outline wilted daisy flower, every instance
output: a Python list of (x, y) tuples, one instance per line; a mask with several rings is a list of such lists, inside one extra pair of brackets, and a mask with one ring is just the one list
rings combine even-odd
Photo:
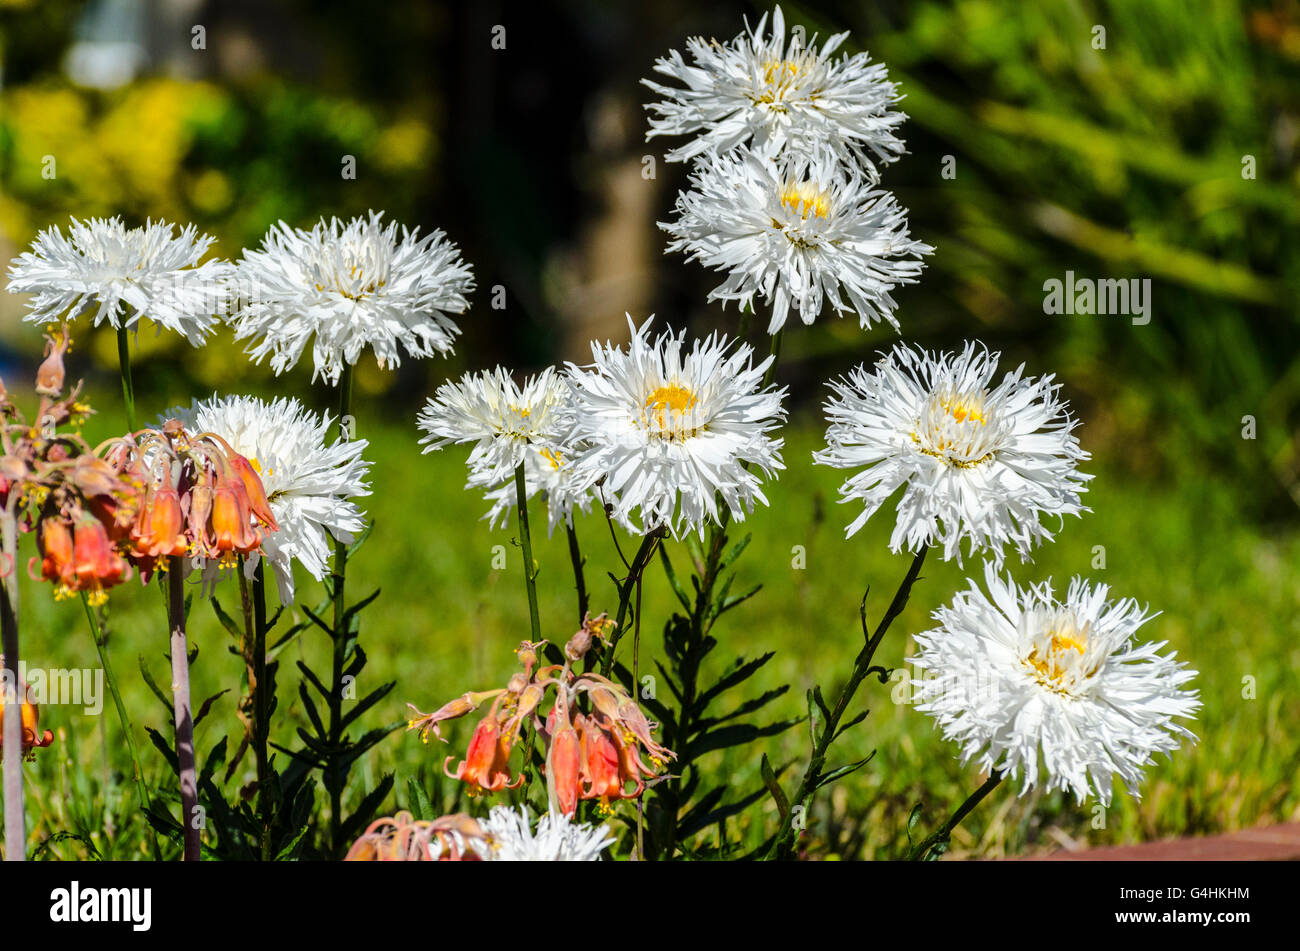
[(333, 385), (339, 380), (344, 364), (355, 365), (364, 347), (371, 346), (381, 367), (400, 365), (401, 349), (414, 358), (449, 352), (459, 328), (448, 315), (465, 312), (474, 283), (470, 267), (462, 261), (459, 249), (438, 230), (422, 238), (393, 222), (383, 226), (380, 212), (344, 223), (336, 219), (320, 222), (309, 232), (282, 223), (271, 228), (258, 251), (246, 251), (237, 268), (244, 298), (231, 319), (237, 339), (255, 338), (248, 351), (257, 363), (268, 354), (277, 375), (293, 367), (311, 341), (315, 373)]
[(1107, 601), (1108, 587), (1073, 579), (1063, 602), (1055, 599), (1049, 582), (1021, 589), (986, 564), (987, 596), (974, 581), (947, 606), (933, 612), (939, 627), (915, 637), (921, 652), (913, 661), (925, 674), (912, 682), (918, 709), (934, 717), (946, 738), (959, 744), (963, 762), (978, 758), (980, 769), (1023, 776), (1021, 794), (1036, 786), (1073, 791), (1081, 804), (1090, 792), (1109, 806), (1115, 776), (1137, 797), (1143, 769), (1157, 753), (1169, 753), (1193, 735), (1174, 719), (1193, 718), (1201, 706), (1197, 691), (1184, 688), (1197, 674), (1176, 660), (1176, 653), (1158, 654), (1166, 642), (1135, 644), (1134, 634), (1151, 617), (1131, 599)]
[(106, 321), (114, 328), (136, 328), (142, 316), (167, 329), (182, 334), (191, 345), (200, 345), (219, 321), (217, 314), (225, 309), (230, 265), (219, 260), (197, 265), (215, 239), (199, 234), (192, 224), (175, 233), (175, 226), (164, 221), (148, 222), (144, 227), (128, 229), (118, 217), (107, 219), (71, 220), (67, 236), (55, 226), (39, 233), (30, 250), (21, 254), (10, 265), (8, 291), (35, 295), (24, 320), (37, 323), (55, 322), (64, 317), (73, 318), (95, 305), (94, 326)]
[(914, 283), (924, 266), (920, 258), (934, 249), (909, 237), (906, 212), (888, 191), (873, 190), (861, 175), (844, 167), (827, 151), (775, 161), (744, 149), (700, 161), (691, 177), (691, 189), (678, 195), (675, 220), (659, 224), (673, 238), (666, 250), (680, 251), (710, 269), (726, 272), (726, 280), (710, 292), (709, 300), (736, 301), (752, 309), (756, 295), (771, 309), (768, 333), (781, 330), (792, 307), (804, 324), (812, 324), (827, 300), (837, 313), (855, 312), (863, 329), (885, 320), (898, 329), (892, 290), (900, 284)]
[(1023, 365), (994, 383), (999, 355), (971, 343), (960, 353), (931, 354), (899, 344), (869, 371), (861, 366), (830, 386), (836, 395), (826, 403), (828, 448), (813, 454), (816, 462), (838, 468), (862, 469), (840, 485), (841, 502), (861, 501), (863, 510), (846, 529), (850, 537), (901, 487), (903, 491), (890, 541), (892, 551), (916, 551), (927, 545), (942, 546), (944, 559), (960, 558), (963, 539), (972, 553), (986, 549), (1000, 567), (1004, 545), (1011, 543), (1025, 560), (1034, 544), (1054, 536), (1040, 521), (1045, 516), (1077, 515), (1086, 510), (1079, 501), (1091, 476), (1077, 471), (1078, 462), (1089, 458), (1072, 433), (1079, 422), (1070, 416), (1052, 376), (1025, 379)]
[[(335, 540), (349, 542), (366, 527), (363, 513), (352, 499), (371, 494), (366, 479), (370, 464), (361, 457), (369, 442), (363, 439), (328, 439), (333, 421), (305, 409), (297, 400), (281, 398), (270, 402), (243, 396), (215, 397), (168, 411), (163, 418), (179, 418), (189, 432), (217, 434), (248, 460), (260, 477), (271, 510), (280, 529), (266, 534), (261, 546), (276, 575), (282, 604), (294, 602), (293, 560), (319, 581), (325, 576)], [(250, 578), (260, 556), (253, 552), (245, 563)], [(212, 581), (218, 567), (211, 564), (205, 572)]]
[(883, 64), (870, 64), (867, 54), (832, 56), (848, 36), (847, 32), (832, 36), (818, 49), (815, 38), (806, 44), (799, 28), (786, 39), (783, 15), (779, 6), (773, 12), (771, 33), (766, 32), (766, 14), (751, 32), (743, 32), (727, 44), (697, 36), (687, 41), (690, 65), (676, 49), (654, 63), (655, 72), (681, 85), (666, 85), (647, 79), (642, 82), (665, 99), (646, 106), (651, 114), (649, 138), (661, 135), (695, 135), (689, 142), (666, 155), (670, 161), (686, 161), (706, 152), (722, 153), (748, 141), (763, 153), (794, 152), (829, 144), (841, 159), (858, 164), (876, 178), (875, 162), (889, 164), (902, 154), (905, 144), (894, 134), (907, 116), (891, 109), (900, 97)]
[[(573, 424), (569, 439), (589, 447), (573, 462), (580, 485), (598, 485), (599, 496), (613, 508), (612, 515), (633, 532), (644, 533), (663, 527), (677, 537), (688, 531), (702, 531), (706, 520), (719, 520), (718, 494), (736, 521), (742, 520), (757, 500), (767, 505), (759, 480), (784, 467), (779, 452), (783, 441), (766, 435), (785, 421), (784, 390), (761, 385), (772, 356), (755, 365), (751, 348), (741, 343), (731, 350), (727, 338), (713, 335), (684, 352), (684, 334), (664, 333), (653, 339), (649, 336), (650, 319), (637, 329), (628, 318), (632, 337), (627, 349), (592, 343), (594, 363), (587, 369), (569, 365), (573, 397)], [(640, 525), (632, 518), (639, 509)]]
[[(544, 447), (530, 446), (524, 456), (526, 493), (529, 500), (539, 493), (546, 497), (548, 514), (548, 532), (552, 533), (560, 524), (571, 524), (574, 510), (588, 512), (595, 497), (590, 487), (583, 485), (581, 479), (575, 477), (574, 458), (583, 450), (560, 442)], [(491, 525), (503, 524), (518, 501), (514, 484), (504, 484), (485, 494), (485, 498), (493, 504), (487, 516)], [(484, 480), (471, 474), (470, 484), (482, 484)]]
[(595, 861), (614, 840), (606, 827), (574, 822), (561, 813), (551, 812), (540, 817), (534, 829), (526, 808), (514, 809), (503, 805), (490, 809), (489, 817), (479, 823), (491, 848), (485, 858), (494, 861)]
[(459, 382), (442, 384), (418, 416), (418, 426), (428, 434), (419, 441), (427, 453), (451, 444), (475, 443), (467, 463), (471, 472), (470, 486), (494, 486), (513, 478), (516, 467), (525, 461), (530, 449), (545, 449), (553, 445), (563, 424), (568, 401), (567, 385), (552, 367), (527, 379), (523, 387), (517, 385), (506, 370), (499, 367), (494, 370), (466, 374)]

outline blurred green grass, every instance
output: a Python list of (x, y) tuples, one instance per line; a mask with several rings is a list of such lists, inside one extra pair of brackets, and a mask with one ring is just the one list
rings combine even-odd
[[(1084, 573), (1163, 612), (1141, 632), (1168, 642), (1198, 670), (1205, 710), (1194, 728), (1201, 741), (1149, 769), (1141, 801), (1121, 792), (1098, 829), (1092, 804), (1079, 808), (1059, 794), (1018, 798), (1002, 788), (957, 832), (953, 853), (994, 856), (1075, 844), (1096, 845), (1220, 831), (1300, 817), (1300, 746), (1298, 603), (1296, 533), (1271, 534), (1242, 521), (1235, 493), (1190, 461), (1173, 479), (1142, 481), (1106, 446), (1091, 444), (1086, 423), (1081, 440), (1094, 454), (1090, 514), (1071, 522), (1027, 565), (1009, 565), (1020, 583)], [(480, 496), (463, 490), (463, 451), (419, 454), (413, 420), (388, 418), (376, 402), (358, 412), (358, 435), (371, 441), (374, 494), (366, 501), (375, 532), (349, 567), (349, 591), (355, 599), (380, 586), (384, 593), (363, 615), (361, 642), (370, 658), (357, 694), (394, 679), (398, 689), (362, 719), (365, 726), (404, 721), (408, 700), (428, 711), (464, 691), (502, 685), (514, 667), (513, 650), (529, 631), (514, 529), (489, 530)], [(818, 682), (829, 693), (848, 672), (858, 644), (858, 603), (869, 582), (868, 618), (880, 616), (908, 562), (888, 552), (889, 510), (850, 541), (842, 537), (851, 509), (835, 504), (840, 473), (810, 464), (821, 435), (817, 419), (803, 416), (788, 428), (785, 472), (769, 493), (772, 503), (734, 529), (754, 536), (740, 564), (741, 582), (763, 583), (764, 591), (720, 622), (717, 663), (774, 649), (776, 657), (751, 684), (752, 692), (789, 683), (792, 689), (768, 711), (773, 718), (801, 716), (804, 691)], [(960, 766), (925, 716), (892, 699), (893, 687), (867, 682), (854, 705), (872, 712), (834, 747), (835, 762), (877, 753), (869, 765), (818, 796), (804, 841), (814, 856), (891, 857), (903, 847), (903, 827), (914, 802), (924, 802), (923, 825), (939, 821), (980, 780), (974, 768)], [(42, 725), (56, 731), (56, 742), (26, 767), (32, 847), (51, 839), (46, 856), (148, 855), (117, 719), (107, 698), (99, 718), (65, 706), (42, 708)], [(149, 693), (138, 670), (141, 657), (165, 686), (165, 628), (160, 594), (132, 582), (112, 594), (112, 655), (152, 786), (161, 778), (162, 762), (143, 733), (148, 725), (169, 736), (167, 713)], [(399, 780), (385, 812), (406, 805), (407, 779), (416, 778), (447, 810), (456, 807), (456, 784), (437, 780), (443, 756), (464, 753), (473, 718), (452, 725), (449, 746), (397, 731), (355, 770), (348, 797), (353, 804), (388, 771)], [(98, 665), (79, 601), (53, 602), (48, 586), (23, 579), (22, 657), (33, 667), (92, 667)], [(201, 652), (192, 674), (195, 702), (227, 689), (197, 732), (201, 754), (226, 730), (237, 740), (241, 666), (210, 606), (196, 596), (191, 617), (192, 642)], [(907, 635), (927, 628), (928, 613), (981, 568), (931, 561), (883, 649), (881, 661), (895, 667), (911, 652)], [(576, 603), (564, 536), (536, 539), (544, 633), (560, 642), (576, 628)], [(757, 786), (760, 753), (801, 770), (807, 751), (807, 732), (802, 728), (702, 762), (736, 797)], [(326, 641), (310, 630), (282, 653), (277, 740), (288, 745), (303, 716), (297, 700), (295, 659), (324, 664)], [(579, 520), (594, 610), (616, 607), (606, 573), (617, 563), (605, 520), (593, 514)], [(645, 588), (642, 671), (656, 655), (656, 633), (675, 602), (657, 568)], [(730, 823), (729, 840), (755, 844), (775, 823), (767, 801)], [(300, 599), (314, 604), (322, 587), (300, 576)], [(91, 436), (110, 434), (116, 422), (111, 412), (93, 422)], [(227, 579), (217, 597), (233, 608), (237, 587)], [(494, 546), (506, 546), (507, 568), (493, 570)], [(1105, 548), (1105, 570), (1092, 570), (1096, 545)], [(795, 545), (806, 550), (806, 569), (793, 568)], [(685, 548), (674, 542), (668, 549), (681, 569)], [(251, 763), (244, 763), (234, 786), (251, 780)], [(634, 816), (634, 806), (623, 802), (614, 816)]]

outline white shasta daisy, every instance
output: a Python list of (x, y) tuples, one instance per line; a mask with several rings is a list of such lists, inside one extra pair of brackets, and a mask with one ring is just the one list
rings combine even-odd
[(518, 810), (505, 806), (496, 806), (491, 809), (487, 819), (479, 821), (488, 844), (484, 857), (491, 861), (596, 861), (614, 839), (606, 827), (574, 822), (562, 814), (551, 812), (541, 816), (534, 827), (526, 809), (521, 806)]
[(891, 109), (900, 97), (883, 64), (871, 64), (867, 53), (833, 56), (848, 36), (847, 32), (831, 36), (819, 49), (815, 38), (805, 43), (802, 28), (793, 29), (787, 39), (782, 9), (774, 8), (769, 34), (765, 14), (752, 31), (743, 32), (727, 44), (697, 36), (686, 41), (690, 64), (676, 49), (656, 61), (653, 71), (674, 82), (671, 86), (647, 79), (642, 82), (664, 99), (646, 106), (651, 115), (647, 137), (693, 135), (687, 143), (667, 154), (669, 161), (684, 161), (709, 152), (722, 153), (747, 142), (762, 153), (797, 152), (820, 146), (831, 146), (842, 161), (859, 165), (873, 178), (879, 177), (874, 163), (890, 164), (904, 152), (904, 142), (895, 134), (907, 116)]
[(518, 386), (507, 371), (499, 367), (494, 370), (467, 374), (459, 381), (442, 384), (418, 416), (418, 425), (427, 435), (419, 441), (427, 453), (451, 444), (474, 443), (468, 462), (471, 475), (469, 486), (497, 486), (513, 478), (515, 470), (526, 459), (530, 451), (553, 447), (565, 423), (568, 405), (568, 388), (554, 368), (548, 368)]
[(57, 322), (67, 314), (72, 319), (94, 306), (94, 326), (106, 321), (114, 328), (137, 328), (141, 317), (185, 337), (190, 344), (198, 347), (218, 322), (227, 302), (227, 282), (232, 266), (220, 260), (198, 264), (215, 239), (198, 233), (192, 224), (175, 233), (175, 226), (164, 221), (148, 222), (142, 227), (128, 229), (118, 217), (106, 219), (71, 220), (66, 235), (56, 226), (39, 233), (30, 250), (21, 254), (9, 265), (9, 292), (34, 294), (25, 320), (37, 323)]
[[(177, 418), (193, 433), (212, 432), (226, 440), (235, 451), (248, 458), (260, 476), (272, 512), (280, 530), (265, 533), (262, 548), (276, 575), (282, 604), (292, 604), (294, 596), (293, 561), (297, 561), (316, 580), (324, 578), (332, 552), (332, 538), (348, 543), (365, 528), (364, 514), (352, 499), (371, 494), (366, 479), (370, 464), (361, 456), (369, 443), (363, 439), (338, 438), (327, 444), (333, 421), (305, 409), (297, 400), (281, 398), (268, 402), (251, 396), (214, 397), (168, 411), (163, 418)], [(260, 556), (254, 553), (246, 561), (247, 574), (251, 576)], [(218, 569), (209, 567), (209, 581)]]
[(1081, 804), (1090, 793), (1109, 806), (1116, 776), (1137, 797), (1144, 767), (1159, 753), (1170, 753), (1193, 734), (1175, 720), (1193, 718), (1201, 705), (1197, 691), (1185, 687), (1197, 674), (1171, 654), (1159, 654), (1165, 642), (1136, 644), (1135, 633), (1151, 617), (1131, 599), (1107, 600), (1109, 588), (1074, 578), (1063, 601), (1055, 599), (1049, 582), (1021, 590), (1009, 577), (1003, 581), (991, 565), (985, 565), (987, 596), (975, 582), (932, 615), (940, 626), (915, 637), (921, 652), (912, 661), (924, 674), (911, 682), (919, 710), (934, 717), (945, 738), (958, 743), (963, 763), (977, 758), (980, 769), (1022, 776), (1021, 794), (1037, 786), (1072, 791)]
[(689, 190), (679, 194), (675, 207), (676, 220), (659, 224), (672, 238), (666, 251), (679, 251), (710, 269), (727, 273), (724, 281), (710, 292), (709, 300), (736, 301), (752, 310), (757, 295), (770, 310), (768, 333), (782, 329), (792, 308), (804, 324), (812, 324), (828, 301), (837, 314), (855, 311), (862, 329), (886, 321), (898, 329), (892, 292), (898, 285), (914, 283), (925, 265), (920, 259), (934, 250), (909, 236), (907, 214), (888, 191), (873, 190), (862, 174), (844, 168), (827, 150), (776, 161), (742, 150), (701, 160), (693, 171)]
[(685, 351), (685, 335), (668, 331), (653, 339), (649, 336), (650, 319), (637, 329), (629, 318), (631, 339), (627, 349), (592, 342), (593, 364), (588, 368), (568, 366), (573, 394), (573, 423), (569, 441), (588, 446), (574, 462), (576, 484), (596, 487), (601, 500), (612, 506), (612, 516), (639, 535), (663, 527), (677, 537), (691, 531), (702, 531), (707, 520), (720, 521), (718, 496), (736, 521), (741, 521), (756, 501), (767, 504), (760, 482), (784, 467), (779, 454), (783, 441), (769, 436), (787, 417), (782, 405), (785, 390), (761, 383), (772, 356), (755, 365), (751, 348), (714, 334)]
[(817, 463), (844, 469), (861, 469), (840, 486), (841, 502), (862, 502), (863, 510), (846, 528), (852, 537), (896, 490), (903, 489), (890, 542), (892, 551), (919, 551), (923, 545), (941, 546), (945, 560), (960, 558), (963, 539), (970, 553), (987, 550), (999, 567), (1009, 543), (1026, 559), (1034, 545), (1053, 536), (1041, 519), (1084, 513), (1080, 498), (1092, 476), (1078, 472), (1078, 463), (1089, 458), (1073, 432), (1079, 422), (1070, 415), (1052, 376), (1026, 379), (1023, 365), (994, 383), (999, 356), (971, 342), (959, 353), (932, 354), (900, 344), (871, 368), (857, 367), (846, 379), (830, 382), (835, 395), (826, 404), (828, 447), (813, 454)]
[(335, 385), (345, 365), (355, 364), (366, 345), (372, 348), (381, 368), (400, 365), (401, 351), (417, 359), (451, 351), (458, 327), (449, 315), (465, 312), (474, 283), (471, 268), (462, 260), (459, 249), (440, 230), (423, 237), (391, 222), (385, 227), (378, 212), (362, 219), (320, 221), (310, 232), (281, 223), (271, 228), (258, 251), (246, 251), (237, 268), (243, 298), (231, 319), (237, 339), (254, 338), (248, 351), (257, 363), (270, 353), (272, 369), (278, 374), (293, 367), (311, 342), (314, 374)]

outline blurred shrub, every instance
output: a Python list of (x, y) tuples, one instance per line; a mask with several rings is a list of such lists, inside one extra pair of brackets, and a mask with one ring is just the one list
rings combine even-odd
[[(319, 94), (271, 77), (240, 89), (170, 78), (145, 78), (113, 92), (80, 89), (53, 79), (0, 91), (0, 230), (20, 248), (41, 228), (75, 217), (122, 214), (133, 222), (155, 217), (194, 224), (219, 238), (213, 253), (234, 258), (244, 246), (255, 246), (273, 220), (309, 225), (321, 216), (361, 214), (371, 208), (410, 208), (424, 199), (425, 171), (435, 158), (438, 144), (428, 118)], [(207, 386), (227, 378), (246, 361), (238, 347), (204, 347), (201, 359), (186, 360), (186, 368)], [(181, 340), (140, 335), (144, 354), (189, 351)], [(90, 350), (114, 367), (116, 358), (111, 340), (95, 340)], [(340, 189), (346, 155), (354, 157), (358, 175)], [(23, 335), (27, 343), (36, 347), (36, 335)]]
[[(902, 293), (907, 334), (949, 339), (977, 335), (1058, 372), (1103, 405), (1101, 425), (1089, 425), (1094, 440), (1103, 435), (1147, 470), (1206, 463), (1238, 477), (1245, 509), (1269, 501), (1293, 515), (1286, 491), (1300, 502), (1296, 432), (1300, 403), (1300, 367), (1295, 300), (1300, 268), (1295, 239), (1300, 211), (1300, 4), (1287, 0), (1257, 6), (1225, 0), (1026, 4), (1016, 0), (925, 0), (915, 3), (838, 2), (786, 11), (823, 34), (852, 28), (853, 41), (887, 63), (904, 96), (910, 155), (885, 177), (911, 207), (914, 232), (937, 246), (927, 281)], [(1152, 322), (1136, 327), (1123, 317), (1046, 316), (1043, 283), (1068, 271), (1089, 278), (1151, 278), (1153, 286)], [(1258, 420), (1258, 440), (1242, 440), (1243, 415)], [(955, 179), (941, 177), (944, 156), (952, 156)]]

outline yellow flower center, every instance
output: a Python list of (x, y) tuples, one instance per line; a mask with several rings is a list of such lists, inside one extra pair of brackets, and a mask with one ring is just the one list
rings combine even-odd
[(1048, 632), (1048, 641), (1042, 648), (1036, 647), (1026, 656), (1026, 661), (1033, 669), (1039, 682), (1045, 686), (1054, 689), (1061, 689), (1067, 676), (1085, 673), (1078, 668), (1077, 663), (1085, 654), (1088, 642), (1087, 630), (1080, 629), (1072, 619), (1060, 618), (1054, 628)]
[(703, 428), (693, 414), (688, 414), (699, 402), (697, 395), (688, 388), (676, 383), (669, 383), (658, 387), (649, 393), (644, 402), (641, 423), (653, 436), (671, 441), (681, 441), (697, 435)]
[(799, 64), (796, 60), (774, 60), (764, 63), (764, 81), (769, 86), (778, 85), (792, 81), (796, 78), (799, 71)]
[(824, 220), (830, 215), (830, 197), (827, 191), (810, 182), (793, 182), (784, 186), (780, 193), (781, 204), (799, 214), (806, 221), (810, 214)]
[(562, 455), (557, 452), (550, 449), (541, 449), (540, 453), (550, 464), (553, 470), (559, 470), (564, 463)]
[[(314, 288), (320, 293), (331, 289), (344, 297), (353, 300), (360, 300), (376, 292), (386, 286), (386, 280), (381, 278), (366, 280), (361, 266), (357, 264), (351, 264), (348, 270), (349, 282), (344, 280), (340, 277), (336, 277), (331, 285), (317, 282)], [(362, 282), (357, 286), (358, 281)]]
[(970, 399), (952, 398), (940, 400), (940, 407), (959, 424), (969, 421), (984, 426), (987, 422), (984, 412), (982, 399), (975, 398)]
[(990, 427), (990, 421), (986, 411), (984, 392), (979, 390), (956, 393), (950, 390), (941, 390), (933, 394), (921, 415), (916, 429), (912, 433), (912, 439), (920, 452), (939, 458), (949, 465), (960, 468), (970, 468), (981, 464), (991, 458), (996, 447), (997, 433)]
[(650, 393), (645, 402), (645, 409), (653, 411), (657, 411), (661, 416), (666, 409), (679, 413), (684, 412), (694, 406), (697, 401), (696, 396), (688, 389), (678, 384), (674, 383), (659, 387)]

